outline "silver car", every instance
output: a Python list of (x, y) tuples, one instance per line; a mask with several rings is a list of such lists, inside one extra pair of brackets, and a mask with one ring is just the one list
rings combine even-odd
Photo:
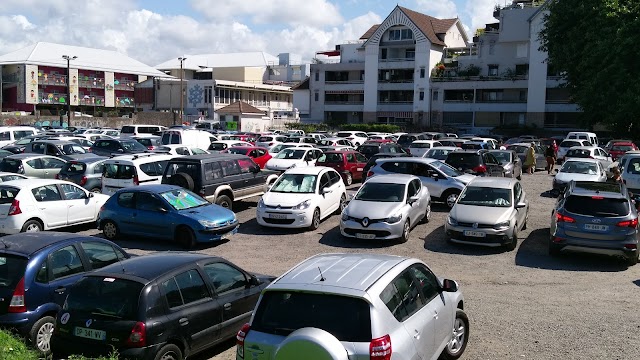
[(421, 182), (419, 178), (409, 175), (386, 175), (371, 178), (364, 183), (347, 206), (342, 212), (340, 227), (341, 234), (345, 237), (363, 239), (397, 239), (401, 242), (408, 242), (410, 230), (421, 221), (429, 222), (431, 214), (431, 208), (429, 191)]
[(529, 203), (524, 190), (517, 179), (503, 178), (487, 178), (479, 177), (470, 182), (460, 196), (450, 212), (445, 225), (446, 238), (451, 242), (489, 246), (493, 247), (504, 246), (509, 250), (514, 250), (517, 245), (519, 231), (526, 229), (529, 209)]
[(604, 182), (607, 180), (606, 170), (600, 161), (596, 159), (582, 158), (568, 158), (563, 164), (560, 169), (556, 169), (556, 174), (553, 179), (551, 195), (556, 196), (563, 192), (568, 184), (572, 181), (581, 181)]
[(368, 254), (321, 254), (309, 258), (285, 273), (263, 290), (250, 322), (244, 325), (237, 334), (236, 360), (313, 359), (367, 360), (374, 359), (456, 359), (463, 355), (468, 340), (469, 320), (463, 309), (464, 299), (455, 281), (438, 278), (425, 263), (417, 259), (386, 255)]
[(0, 163), (0, 171), (22, 174), (26, 176), (45, 179), (53, 179), (60, 172), (66, 161), (57, 157), (32, 153), (22, 153), (4, 157)]
[(493, 154), (495, 158), (499, 161), (503, 168), (503, 173), (505, 177), (518, 178), (516, 179), (521, 180), (522, 172), (522, 162), (520, 158), (515, 151), (511, 150), (490, 150), (489, 153)]

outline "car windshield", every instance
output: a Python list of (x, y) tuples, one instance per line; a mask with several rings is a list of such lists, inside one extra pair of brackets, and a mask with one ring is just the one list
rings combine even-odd
[(452, 152), (448, 156), (445, 162), (455, 168), (469, 169), (480, 165), (481, 161), (481, 157), (479, 154), (475, 153)]
[(177, 189), (161, 193), (160, 192), (160, 196), (168, 202), (174, 209), (178, 210), (182, 210), (189, 209), (201, 206), (207, 205), (210, 203), (198, 195), (192, 192), (185, 189)]
[(9, 289), (13, 291), (17, 284), (24, 275), (26, 267), (28, 261), (26, 257), (0, 252), (0, 289)]
[(74, 144), (65, 144), (67, 145), (58, 146), (58, 147), (62, 152), (62, 153), (67, 155), (74, 154), (83, 154), (87, 152), (80, 145)]
[(279, 178), (270, 190), (270, 192), (289, 193), (315, 193), (315, 186), (317, 179), (317, 175), (309, 174), (289, 174), (285, 173)]
[(567, 151), (566, 156), (567, 157), (574, 157), (587, 158), (591, 157), (591, 151), (587, 149), (571, 149)]
[(24, 138), (14, 142), (13, 146), (14, 145), (25, 145), (35, 140), (32, 138)]
[(285, 149), (281, 151), (274, 157), (277, 159), (295, 159), (293, 160), (301, 159), (303, 158), (307, 151), (306, 150), (296, 149)]
[(578, 141), (562, 141), (562, 144), (561, 142), (560, 147), (569, 148), (575, 146), (580, 146), (584, 145), (580, 142)]
[(468, 205), (494, 207), (511, 207), (511, 197), (512, 192), (511, 189), (493, 188), (474, 186), (467, 186), (463, 193), (461, 194), (457, 204)]
[(512, 156), (511, 158), (512, 153), (508, 151), (495, 151), (490, 153), (499, 161), (501, 165), (509, 164), (512, 160)]
[(613, 151), (618, 151), (625, 152), (635, 150), (633, 146), (629, 145), (615, 145), (611, 147), (612, 152)]
[(144, 151), (148, 150), (148, 149), (137, 141), (121, 141), (121, 143), (122, 147), (128, 151)]
[(317, 162), (320, 163), (343, 163), (343, 157), (344, 155), (340, 153), (326, 153), (322, 155), (321, 155)]
[(630, 207), (627, 199), (621, 198), (608, 198), (600, 196), (580, 196), (572, 195), (567, 198), (564, 206), (565, 210), (572, 213), (581, 215), (599, 217), (619, 217), (628, 215), (630, 211)]
[(564, 173), (586, 174), (590, 175), (594, 175), (598, 174), (597, 163), (586, 162), (572, 161), (568, 161), (564, 163), (559, 172)]
[(404, 201), (405, 190), (406, 186), (403, 184), (370, 182), (364, 184), (355, 196), (353, 200), (380, 202), (399, 202)]
[(69, 310), (89, 313), (96, 316), (100, 316), (117, 319), (132, 320), (137, 320), (138, 304), (140, 294), (143, 288), (143, 284), (133, 281), (110, 277), (89, 276), (82, 279), (72, 287), (64, 305), (64, 310)]
[(428, 158), (432, 158), (440, 160), (445, 160), (450, 152), (452, 152), (455, 150), (434, 148), (432, 149), (431, 149), (426, 153), (424, 157)]
[(447, 164), (440, 161), (434, 161), (430, 163), (431, 166), (445, 174), (446, 176), (451, 177), (456, 177), (461, 176), (464, 174), (463, 173), (454, 168)]

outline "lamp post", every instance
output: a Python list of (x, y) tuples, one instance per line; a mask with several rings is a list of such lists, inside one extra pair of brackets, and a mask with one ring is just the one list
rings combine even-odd
[[(179, 57), (178, 59), (180, 62), (180, 89), (181, 93), (180, 100), (180, 121), (182, 125), (183, 120), (184, 102), (184, 97), (183, 80), (184, 76), (183, 69), (183, 62), (188, 58), (184, 57)], [(175, 119), (174, 121), (174, 126), (175, 124)]]
[(64, 55), (61, 57), (67, 61), (67, 113), (68, 127), (71, 126), (71, 117), (70, 113), (71, 109), (71, 98), (70, 77), (70, 61), (73, 60), (77, 59), (77, 56), (74, 56)]

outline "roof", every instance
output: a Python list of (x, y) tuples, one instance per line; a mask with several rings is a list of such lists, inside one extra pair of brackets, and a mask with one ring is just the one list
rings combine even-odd
[(324, 290), (328, 287), (352, 289), (364, 292), (379, 279), (390, 270), (405, 260), (406, 258), (388, 255), (366, 254), (357, 254), (322, 254), (314, 256), (297, 265), (271, 284), (268, 289), (291, 289), (291, 288), (311, 290)]
[(241, 159), (239, 158), (245, 159), (246, 155), (233, 154), (225, 153), (212, 153), (208, 154), (204, 154), (175, 157), (170, 161), (175, 162), (191, 162), (198, 163), (202, 161), (228, 158), (235, 159)]
[(0, 251), (4, 249), (6, 245), (10, 251), (20, 253), (31, 254), (50, 245), (71, 239), (92, 240), (98, 240), (95, 237), (79, 235), (74, 233), (47, 231), (46, 232), (26, 233), (21, 233), (13, 235), (8, 235), (1, 238), (0, 247)]
[(248, 114), (255, 114), (266, 115), (265, 111), (263, 111), (245, 102), (241, 101), (237, 101), (233, 103), (217, 110), (216, 109), (216, 113), (221, 114), (241, 115)]
[(59, 44), (44, 42), (40, 42), (4, 55), (0, 56), (0, 65), (21, 64), (28, 64), (44, 66), (62, 67), (66, 68), (67, 64), (66, 60), (61, 57), (64, 55), (77, 56), (77, 59), (72, 60), (70, 64), (72, 68), (114, 72), (161, 77), (169, 77), (168, 75), (136, 60), (116, 51)]
[(366, 183), (382, 183), (401, 184), (405, 184), (409, 183), (412, 179), (418, 179), (416, 176), (408, 174), (387, 174), (383, 176), (377, 176), (367, 179)]
[[(4, 158), (6, 159), (28, 159), (40, 157), (54, 157), (52, 156), (35, 153), (22, 153), (18, 154), (10, 155), (6, 157)], [(61, 160), (63, 159), (60, 159), (56, 157), (57, 159)]]
[(591, 196), (597, 193), (598, 195), (616, 198), (622, 198), (626, 197), (622, 193), (622, 184), (618, 183), (597, 182), (581, 181), (574, 182), (573, 183), (573, 187), (571, 193), (577, 195), (584, 195)]
[(404, 12), (407, 17), (419, 28), (432, 44), (446, 46), (445, 42), (438, 37), (437, 34), (445, 34), (458, 20), (457, 18), (451, 19), (440, 19), (424, 14), (399, 6), (397, 7)]
[(112, 264), (102, 268), (90, 275), (103, 276), (107, 274), (125, 274), (129, 276), (135, 276), (142, 279), (151, 280), (177, 268), (197, 261), (209, 258), (213, 260), (223, 260), (220, 258), (198, 253), (178, 252), (168, 252), (155, 253), (143, 256), (135, 257)]
[(309, 84), (310, 86), (310, 77), (306, 77), (304, 80), (297, 84), (292, 87), (291, 86), (291, 90), (308, 90), (310, 89)]
[(375, 32), (379, 27), (382, 24), (374, 24), (360, 37), (361, 40), (365, 40), (370, 38)]
[(184, 69), (198, 71), (205, 69), (233, 67), (265, 67), (269, 65), (275, 65), (279, 64), (279, 58), (264, 52), (240, 52), (236, 53), (188, 55), (177, 56), (154, 67), (159, 70), (181, 69), (179, 57), (185, 58), (182, 65)]
[(513, 187), (513, 183), (518, 181), (515, 179), (504, 177), (474, 177), (468, 185), (469, 186), (492, 188), (510, 189)]
[(92, 156), (94, 157), (90, 157), (79, 159), (74, 159), (67, 162), (69, 163), (92, 163), (107, 160), (105, 159), (109, 159), (108, 157), (100, 156)]

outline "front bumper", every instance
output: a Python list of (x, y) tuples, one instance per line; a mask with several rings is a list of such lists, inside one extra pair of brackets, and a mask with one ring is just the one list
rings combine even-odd
[(478, 227), (474, 228), (472, 224), (470, 226), (452, 225), (447, 222), (445, 225), (445, 232), (447, 237), (453, 242), (466, 244), (479, 245), (490, 247), (499, 247), (511, 243), (513, 235), (513, 228), (511, 227), (502, 228), (499, 230), (492, 228), (488, 228)]
[(259, 225), (268, 227), (289, 228), (302, 228), (311, 226), (314, 208), (310, 206), (308, 209), (302, 210), (298, 210), (268, 207), (262, 208), (258, 208), (256, 215), (256, 218)]
[[(61, 355), (80, 354), (92, 357), (107, 356), (115, 349), (108, 343), (85, 342), (81, 339), (73, 337), (69, 335), (62, 335), (56, 332), (51, 339), (52, 350), (57, 356)], [(126, 359), (148, 360), (153, 359), (164, 343), (161, 344), (154, 344), (140, 348), (116, 348), (120, 357)]]
[(403, 219), (396, 223), (391, 224), (380, 220), (373, 220), (369, 219), (367, 226), (364, 226), (361, 221), (357, 221), (353, 219), (347, 220), (345, 221), (341, 219), (340, 224), (340, 231), (342, 235), (346, 237), (363, 239), (388, 240), (396, 239), (402, 236), (404, 225)]
[(207, 242), (223, 240), (228, 238), (238, 232), (239, 226), (238, 221), (236, 221), (232, 224), (224, 227), (212, 229), (201, 229), (196, 232), (196, 242)]

